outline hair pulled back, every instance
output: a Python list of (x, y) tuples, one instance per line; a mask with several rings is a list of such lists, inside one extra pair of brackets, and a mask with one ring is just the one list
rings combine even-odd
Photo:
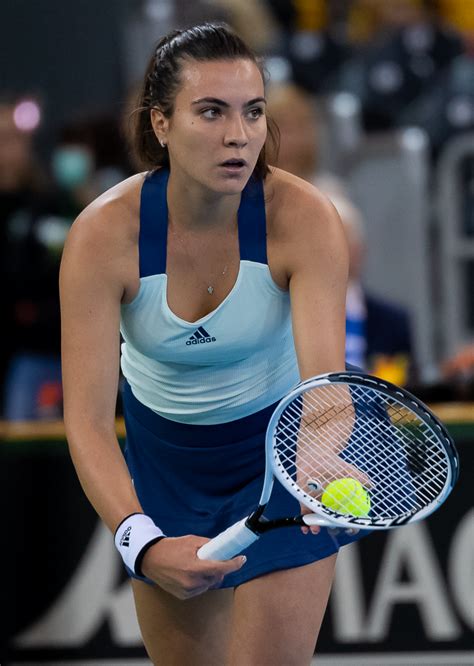
[[(246, 59), (255, 63), (265, 79), (262, 65), (253, 52), (237, 34), (228, 26), (222, 23), (206, 23), (186, 29), (172, 31), (159, 41), (149, 62), (138, 98), (138, 107), (134, 113), (134, 120), (131, 133), (131, 146), (135, 157), (141, 166), (146, 168), (169, 167), (168, 150), (159, 144), (152, 127), (150, 113), (153, 108), (158, 108), (168, 119), (172, 115), (176, 96), (181, 84), (181, 71), (185, 60), (204, 62), (216, 60), (227, 60)], [(268, 165), (266, 159), (266, 146), (264, 146), (258, 158), (254, 172), (257, 177), (264, 178), (268, 172)], [(268, 129), (269, 139), (275, 149), (278, 143), (278, 130), (270, 120)]]

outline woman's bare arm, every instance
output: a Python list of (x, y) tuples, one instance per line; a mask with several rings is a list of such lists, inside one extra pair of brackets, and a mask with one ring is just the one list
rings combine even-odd
[(119, 374), (119, 335), (120, 305), (125, 287), (124, 255), (128, 241), (108, 205), (102, 206), (94, 205), (85, 211), (73, 225), (64, 250), (60, 273), (60, 285), (62, 328), (62, 352), (64, 395), (64, 418), (71, 455), (84, 491), (98, 513), (113, 532), (125, 516), (141, 509), (115, 434), (115, 411)]
[(345, 362), (345, 305), (348, 271), (348, 252), (346, 240), (340, 219), (332, 204), (311, 185), (289, 174), (277, 170), (276, 176), (282, 184), (282, 195), (278, 195), (278, 233), (279, 237), (278, 264), (283, 267), (288, 280), (291, 302), (293, 332), (301, 379), (326, 372), (343, 370)]
[[(291, 178), (287, 184), (291, 196), (285, 197), (279, 210), (284, 217), (280, 224), (281, 234), (285, 239), (283, 260), (288, 278), (291, 302), (293, 332), (301, 379), (305, 380), (317, 374), (345, 370), (345, 303), (348, 268), (348, 254), (345, 237), (340, 220), (333, 206), (312, 187)], [(343, 473), (344, 468), (347, 475), (366, 482), (366, 477), (353, 466), (341, 460), (337, 455), (346, 445), (352, 428), (335, 429), (332, 421), (326, 425), (310, 406), (305, 417), (315, 422), (321, 436), (324, 430), (328, 430), (326, 438), (334, 444), (332, 454), (327, 454), (322, 462), (320, 479), (324, 480), (333, 454), (335, 467)], [(320, 531), (319, 526), (301, 528), (304, 533)], [(347, 406), (352, 406), (351, 397), (347, 395)], [(309, 509), (301, 506), (302, 513), (308, 513)], [(314, 476), (314, 466), (310, 472)]]

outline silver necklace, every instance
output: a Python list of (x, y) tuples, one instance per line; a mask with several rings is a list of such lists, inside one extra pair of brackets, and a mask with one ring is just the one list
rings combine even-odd
[[(207, 287), (207, 291), (211, 296), (214, 291), (214, 287), (213, 286), (209, 284)], [(222, 270), (221, 276), (223, 276), (226, 274), (227, 270), (227, 265), (225, 265), (223, 271)]]
[[(206, 290), (209, 295), (213, 295), (215, 288), (213, 285), (203, 281), (196, 271), (194, 262), (190, 255), (184, 242), (182, 238), (176, 232), (172, 227), (171, 231), (183, 248), (191, 266), (193, 272), (196, 277), (202, 282), (206, 285)], [(226, 263), (222, 271), (218, 276), (219, 280), (226, 274), (228, 269), (228, 265)]]

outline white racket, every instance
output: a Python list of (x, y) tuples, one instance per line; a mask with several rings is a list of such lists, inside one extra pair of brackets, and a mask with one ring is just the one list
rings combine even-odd
[[(266, 468), (262, 492), (258, 506), (251, 514), (233, 525), (200, 548), (197, 555), (202, 559), (230, 559), (253, 543), (265, 532), (284, 527), (317, 525), (334, 528), (379, 530), (393, 528), (425, 518), (440, 507), (453, 488), (459, 473), (459, 459), (453, 442), (445, 427), (422, 402), (405, 390), (375, 377), (358, 372), (340, 372), (318, 376), (301, 383), (279, 403), (270, 420), (266, 434)], [(305, 507), (313, 513), (270, 520), (263, 515), (270, 498), (275, 478)], [(351, 488), (347, 487), (347, 499), (344, 484), (338, 484), (337, 502), (322, 502), (322, 494), (330, 483), (347, 477), (358, 480), (368, 495), (370, 510), (367, 515), (355, 515), (346, 509), (351, 503)], [(340, 504), (343, 509), (335, 511), (334, 504)]]

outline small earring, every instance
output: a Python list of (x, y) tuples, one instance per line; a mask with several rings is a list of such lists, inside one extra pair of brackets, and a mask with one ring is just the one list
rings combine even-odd
[(166, 142), (164, 140), (160, 139), (159, 142), (161, 146), (161, 147), (165, 148), (166, 146)]

